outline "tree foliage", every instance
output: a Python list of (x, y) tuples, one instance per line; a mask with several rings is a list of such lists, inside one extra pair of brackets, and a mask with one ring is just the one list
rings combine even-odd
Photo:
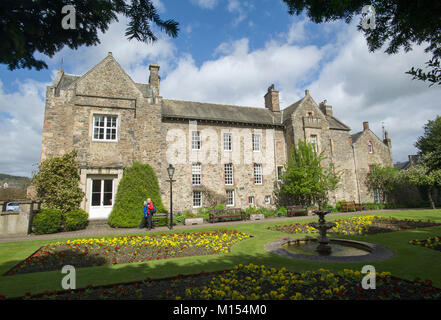
[(366, 185), (371, 192), (378, 190), (383, 201), (381, 202), (385, 203), (386, 199), (390, 199), (390, 196), (394, 190), (400, 183), (400, 176), (397, 168), (389, 166), (383, 167), (377, 164), (371, 167), (371, 171), (367, 174), (365, 182)]
[(441, 14), (441, 5), (440, 1), (424, 0), (384, 0), (372, 1), (368, 0), (334, 1), (299, 0), (284, 0), (288, 7), (288, 13), (299, 15), (305, 10), (308, 17), (315, 23), (320, 23), (344, 19), (346, 23), (350, 23), (353, 18), (362, 13), (362, 8), (367, 5), (372, 5), (375, 10), (375, 28), (362, 29), (361, 21), (357, 28), (363, 32), (366, 38), (369, 50), (373, 52), (386, 45), (386, 54), (397, 54), (402, 47), (406, 53), (411, 50), (413, 45), (427, 44), (425, 51), (432, 53), (432, 59), (425, 63), (429, 71), (425, 72), (420, 68), (413, 68), (405, 73), (413, 75), (415, 79), (441, 84), (441, 72), (439, 66), (439, 61), (441, 57), (441, 26), (439, 18)]
[(425, 162), (425, 158), (419, 164), (412, 166), (408, 169), (402, 171), (402, 177), (404, 181), (410, 184), (420, 187), (424, 187), (427, 191), (428, 197), (432, 208), (435, 209), (435, 202), (433, 199), (432, 194), (435, 187), (441, 187), (441, 169), (432, 170), (427, 166)]
[[(34, 68), (39, 70), (48, 66), (43, 60), (39, 60), (34, 57), (37, 52), (51, 57), (65, 46), (75, 49), (83, 45), (90, 46), (99, 44), (98, 31), (105, 33), (111, 23), (118, 20), (118, 15), (128, 17), (128, 26), (125, 34), (128, 38), (146, 42), (158, 40), (152, 30), (152, 23), (169, 36), (176, 37), (179, 30), (178, 23), (173, 20), (162, 20), (159, 15), (151, 0), (40, 0), (36, 1), (28, 0), (21, 1), (13, 0), (1, 0), (0, 5), (1, 18), (0, 31), (0, 37), (2, 41), (0, 48), (0, 63), (7, 64), (10, 70), (21, 68)], [(71, 5), (75, 8), (76, 24), (76, 29), (63, 29), (62, 20), (67, 14), (62, 12), (62, 8), (67, 5)]]
[(161, 199), (161, 195), (158, 181), (155, 171), (147, 164), (142, 164), (138, 162), (134, 162), (131, 166), (124, 169), (123, 177), (120, 182), (118, 188), (113, 209), (108, 220), (109, 225), (113, 227), (135, 227), (139, 225), (143, 216), (143, 210), (144, 202), (147, 198), (151, 198), (152, 202), (157, 208), (158, 213), (166, 212)]
[(419, 137), (416, 141), (415, 146), (419, 151), (419, 155), (424, 158), (425, 163), (431, 170), (441, 169), (441, 117), (437, 116), (434, 120), (429, 120), (427, 124), (425, 124), (424, 128), (424, 132), (423, 136)]
[(340, 179), (339, 173), (335, 173), (332, 167), (326, 168), (322, 165), (325, 159), (323, 153), (319, 154), (316, 152), (312, 144), (299, 140), (298, 144), (291, 149), (289, 159), (285, 166), (280, 182), (276, 182), (275, 190), (276, 200), (278, 205), (291, 205), (295, 204), (310, 205), (315, 204), (319, 199), (325, 204), (328, 192), (335, 190)]
[(37, 195), (42, 201), (42, 206), (46, 208), (59, 209), (63, 213), (79, 208), (79, 206), (84, 196), (84, 195), (79, 186), (79, 182), (80, 178), (78, 165), (76, 161), (76, 151), (72, 151), (63, 155), (64, 156), (48, 158), (39, 165), (39, 169), (32, 179), (32, 184), (36, 187)]

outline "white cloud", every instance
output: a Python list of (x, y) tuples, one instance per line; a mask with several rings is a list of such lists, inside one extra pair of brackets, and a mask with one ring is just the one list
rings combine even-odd
[(191, 0), (192, 3), (204, 9), (212, 9), (217, 5), (218, 1), (219, 0)]
[(200, 67), (196, 66), (191, 56), (184, 56), (179, 60), (177, 68), (171, 71), (161, 83), (161, 94), (165, 97), (179, 99), (254, 106), (263, 106), (263, 96), (266, 92), (267, 87), (273, 83), (277, 83), (279, 87), (290, 93), (286, 95), (287, 100), (296, 89), (295, 85), (309, 74), (317, 65), (323, 54), (321, 50), (313, 46), (301, 47), (283, 45), (273, 41), (266, 44), (264, 48), (249, 52), (249, 40), (244, 38), (233, 42), (221, 44), (215, 51), (219, 56), (216, 60), (205, 61)]
[(228, 0), (227, 9), (230, 13), (232, 13), (236, 14), (236, 16), (232, 23), (232, 27), (238, 26), (237, 25), (247, 18), (247, 11), (248, 11), (254, 8), (254, 7), (251, 3), (246, 1), (232, 0)]
[(309, 85), (313, 97), (320, 101), (325, 99), (334, 107), (334, 115), (353, 128), (353, 132), (362, 131), (362, 121), (369, 121), (371, 129), (381, 138), (383, 121), (392, 141), (394, 161), (403, 161), (407, 159), (407, 155), (417, 152), (413, 145), (416, 140), (423, 132), (422, 127), (429, 119), (433, 119), (439, 112), (438, 102), (441, 98), (441, 93), (438, 88), (434, 87), (429, 88), (427, 84), (416, 80), (412, 81), (410, 76), (404, 73), (412, 66), (419, 65), (423, 61), (427, 61), (428, 57), (422, 47), (415, 47), (413, 51), (407, 53), (401, 52), (394, 55), (388, 55), (380, 51), (373, 53), (369, 53), (364, 36), (356, 30), (355, 26), (351, 23), (341, 35), (335, 58), (323, 67), (317, 80)]
[(43, 126), (44, 106), (45, 86), (48, 84), (27, 79), (22, 82), (17, 84), (17, 91), (10, 93), (5, 93), (3, 89), (3, 83), (0, 81), (0, 113), (8, 115), (5, 117), (0, 117), (0, 143), (2, 150), (0, 160), (0, 172), (9, 174), (30, 176), (33, 170), (38, 169), (32, 164), (39, 163), (40, 157), (42, 128)]

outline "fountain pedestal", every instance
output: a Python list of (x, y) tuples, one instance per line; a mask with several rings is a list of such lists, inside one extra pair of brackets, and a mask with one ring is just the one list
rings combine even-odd
[(336, 224), (332, 222), (325, 222), (324, 216), (328, 213), (330, 212), (328, 211), (314, 211), (314, 215), (315, 214), (319, 216), (319, 222), (315, 222), (309, 223), (310, 226), (318, 230), (319, 230), (318, 245), (316, 249), (317, 252), (322, 255), (328, 255), (330, 254), (332, 250), (330, 245), (329, 244), (329, 239), (326, 234), (327, 234), (327, 230), (328, 230), (336, 226)]

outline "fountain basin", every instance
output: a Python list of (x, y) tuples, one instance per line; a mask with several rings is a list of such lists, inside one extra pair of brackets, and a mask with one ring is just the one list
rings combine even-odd
[(328, 262), (367, 262), (385, 260), (390, 258), (394, 255), (393, 251), (379, 245), (360, 241), (351, 240), (335, 239), (331, 238), (329, 244), (332, 249), (330, 253), (326, 254), (319, 253), (316, 249), (318, 244), (318, 240), (313, 238), (306, 238), (300, 239), (288, 238), (283, 240), (270, 243), (265, 246), (265, 249), (270, 252), (278, 255), (290, 258), (304, 260)]

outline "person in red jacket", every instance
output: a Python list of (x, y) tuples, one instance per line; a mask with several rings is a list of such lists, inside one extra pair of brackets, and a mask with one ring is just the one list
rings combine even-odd
[(154, 207), (153, 203), (149, 197), (147, 200), (147, 226), (148, 230), (151, 230), (152, 228), (152, 218)]
[(145, 225), (146, 220), (147, 222), (147, 227), (149, 230), (152, 229), (152, 216), (154, 208), (153, 202), (152, 202), (150, 198), (148, 198), (147, 201), (144, 202), (144, 206), (143, 210), (144, 214), (142, 221), (139, 227), (139, 228), (143, 228)]

